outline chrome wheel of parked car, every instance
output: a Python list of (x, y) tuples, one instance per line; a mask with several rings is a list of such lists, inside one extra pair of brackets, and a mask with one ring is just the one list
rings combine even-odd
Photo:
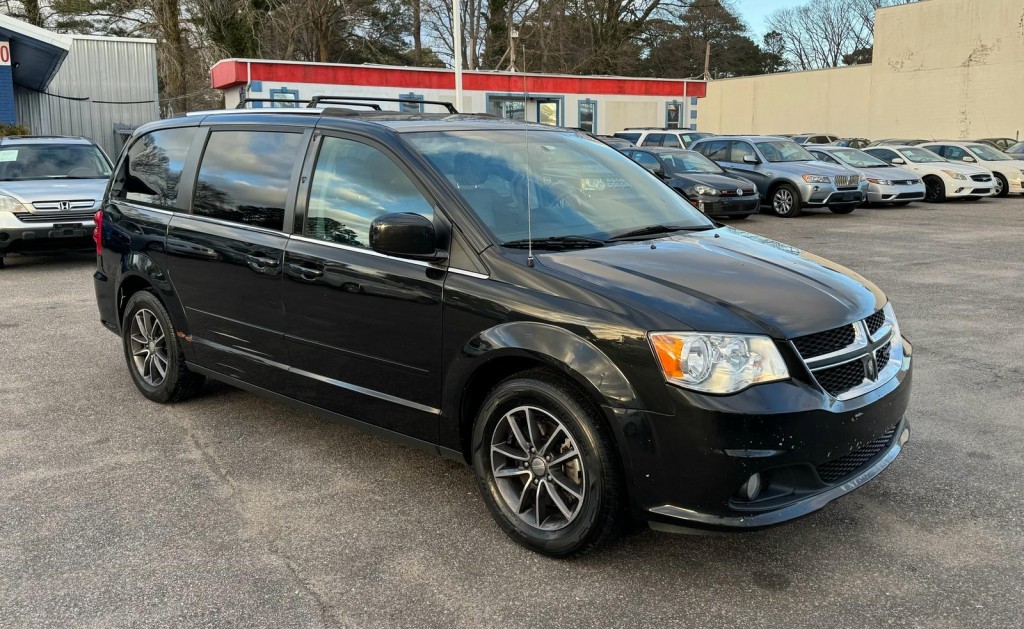
[(614, 540), (629, 519), (621, 467), (610, 432), (594, 403), (571, 383), (555, 373), (539, 368), (513, 375), (497, 384), (483, 401), (477, 415), (471, 440), (471, 459), (482, 496), (498, 524), (519, 544), (548, 555), (562, 557), (586, 552)]
[(802, 201), (796, 189), (792, 186), (788, 184), (781, 184), (773, 191), (771, 199), (773, 209), (778, 216), (783, 217), (794, 217), (800, 214), (802, 209)]
[(500, 493), (506, 504), (523, 522), (543, 530), (559, 530), (570, 524), (579, 513), (585, 498), (585, 472), (579, 448), (566, 427), (548, 411), (535, 406), (519, 406), (508, 411), (496, 425), (491, 438), (491, 469)]
[(995, 176), (995, 189), (994, 196), (1003, 197), (1007, 196), (1009, 191), (1007, 179), (1003, 175), (996, 173)]
[(139, 374), (146, 383), (152, 386), (156, 386), (163, 382), (167, 374), (169, 359), (167, 352), (167, 339), (162, 326), (154, 313), (150, 310), (143, 308), (136, 311), (132, 319), (129, 339), (133, 362)]

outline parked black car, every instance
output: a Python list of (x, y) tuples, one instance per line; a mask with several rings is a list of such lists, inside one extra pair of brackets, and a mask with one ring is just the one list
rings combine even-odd
[[(646, 170), (619, 153), (578, 133), (475, 116), (357, 112), (349, 108), (327, 108), (198, 113), (147, 124), (133, 133), (119, 159), (97, 220), (96, 292), (102, 324), (120, 336), (129, 373), (141, 394), (157, 402), (183, 401), (209, 377), (472, 464), (484, 500), (499, 524), (514, 540), (545, 554), (562, 556), (591, 549), (612, 540), (632, 517), (658, 528), (755, 529), (803, 516), (860, 486), (890, 465), (910, 436), (905, 414), (911, 391), (911, 352), (884, 293), (859, 275), (794, 247), (716, 225)], [(566, 168), (601, 175), (603, 189), (583, 192), (564, 182)]]
[(831, 145), (835, 146), (846, 147), (857, 149), (862, 149), (872, 144), (871, 141), (865, 138), (842, 138), (831, 142)]
[(647, 148), (620, 151), (658, 176), (707, 215), (717, 217), (744, 218), (759, 211), (760, 199), (755, 185), (748, 180), (733, 175), (699, 153), (685, 149)]

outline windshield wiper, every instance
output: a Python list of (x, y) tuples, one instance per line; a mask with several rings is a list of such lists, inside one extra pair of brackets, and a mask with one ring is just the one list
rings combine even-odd
[(716, 228), (713, 226), (685, 226), (663, 225), (651, 225), (645, 227), (629, 231), (610, 238), (610, 241), (616, 241), (645, 236), (670, 233), (680, 231), (704, 231)]
[(505, 247), (525, 249), (531, 247), (541, 249), (556, 249), (579, 248), (601, 247), (605, 245), (605, 241), (598, 239), (582, 236), (569, 235), (565, 236), (556, 236), (543, 238), (525, 239), (514, 240), (502, 243), (501, 246)]

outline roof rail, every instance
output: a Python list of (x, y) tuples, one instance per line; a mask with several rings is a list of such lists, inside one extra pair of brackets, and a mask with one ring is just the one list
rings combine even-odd
[[(391, 98), (369, 97), (347, 96), (314, 96), (309, 102), (308, 107), (317, 107), (322, 103), (337, 105), (354, 105), (358, 103), (373, 102), (384, 102), (405, 103), (418, 105), (427, 104), (439, 105), (445, 107), (451, 115), (459, 113), (451, 102), (443, 101), (425, 100), (406, 98)], [(375, 109), (379, 110), (380, 106), (376, 106)]]
[(253, 98), (245, 97), (240, 100), (234, 109), (246, 109), (246, 105), (250, 103), (272, 103), (277, 105), (281, 105), (285, 107), (298, 107), (299, 104), (305, 104), (311, 102), (305, 99), (299, 100), (272, 99), (270, 98)]

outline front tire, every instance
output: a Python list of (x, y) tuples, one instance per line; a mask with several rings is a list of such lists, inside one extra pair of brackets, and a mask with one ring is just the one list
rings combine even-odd
[(476, 419), (472, 440), (472, 461), (479, 488), (486, 504), (501, 528), (516, 542), (539, 553), (555, 557), (564, 557), (585, 553), (611, 542), (618, 537), (628, 517), (623, 479), (611, 437), (594, 408), (584, 396), (556, 376), (544, 370), (534, 370), (513, 376), (497, 385), (486, 398)]
[(798, 191), (793, 185), (783, 183), (774, 189), (771, 198), (771, 204), (773, 209), (778, 216), (786, 218), (791, 218), (801, 215), (803, 203)]
[(925, 201), (931, 203), (937, 203), (944, 202), (946, 198), (945, 184), (939, 177), (933, 176), (929, 176), (924, 178), (926, 190), (925, 195)]
[(996, 188), (994, 196), (1001, 197), (1006, 197), (1009, 193), (1009, 187), (1008, 180), (1001, 174), (995, 172), (996, 184)]
[(148, 291), (139, 291), (131, 296), (126, 306), (122, 324), (122, 341), (125, 359), (131, 376), (138, 390), (148, 399), (162, 403), (183, 401), (195, 395), (206, 380), (203, 376), (190, 372), (185, 365), (185, 359), (169, 314), (164, 306), (154, 294)]

